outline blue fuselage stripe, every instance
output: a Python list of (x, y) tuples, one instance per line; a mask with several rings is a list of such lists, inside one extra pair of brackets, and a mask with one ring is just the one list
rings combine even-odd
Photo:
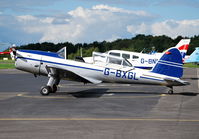
[(84, 69), (92, 70), (102, 72), (104, 71), (102, 70), (90, 68), (79, 66), (72, 65), (68, 64), (58, 63), (59, 62), (54, 62), (43, 60), (33, 59), (31, 58), (19, 57), (18, 58), (30, 60), (34, 61), (38, 61), (48, 63), (60, 65), (72, 67)]
[(64, 58), (60, 56), (56, 53), (43, 51), (33, 50), (19, 50), (17, 51), (22, 52), (34, 54), (45, 56), (56, 57), (54, 58), (59, 58), (63, 59)]
[(133, 66), (136, 68), (145, 69), (151, 69), (154, 68), (149, 66), (147, 67), (137, 66)]

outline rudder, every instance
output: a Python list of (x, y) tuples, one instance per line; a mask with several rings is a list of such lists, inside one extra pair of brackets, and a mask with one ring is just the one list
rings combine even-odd
[(173, 48), (168, 49), (159, 60), (152, 70), (150, 71), (152, 72), (165, 75), (179, 78), (182, 77), (183, 73), (183, 68), (182, 57), (180, 52), (177, 48), (173, 47)]
[(178, 48), (182, 56), (183, 61), (185, 58), (185, 56), (189, 47), (190, 41), (190, 39), (184, 39), (180, 40), (180, 42), (174, 47)]

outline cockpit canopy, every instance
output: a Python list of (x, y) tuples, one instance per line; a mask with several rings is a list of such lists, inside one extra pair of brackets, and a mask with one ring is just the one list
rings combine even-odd
[(119, 57), (111, 55), (109, 55), (105, 53), (93, 52), (93, 63), (100, 62), (108, 64), (113, 64), (120, 65), (124, 67), (133, 67), (131, 63), (126, 59)]
[(67, 52), (66, 47), (64, 47), (58, 51), (57, 54), (61, 57), (65, 59), (67, 59)]

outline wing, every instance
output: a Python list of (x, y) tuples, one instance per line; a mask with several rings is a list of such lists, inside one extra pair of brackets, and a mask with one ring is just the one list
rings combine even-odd
[(180, 80), (181, 79), (177, 80), (168, 78), (163, 79), (170, 85), (173, 86), (180, 86), (189, 85), (190, 83), (186, 81)]
[(87, 83), (90, 83), (97, 84), (102, 82), (103, 81), (87, 77), (83, 75), (80, 74), (82, 73), (76, 73), (73, 71), (71, 71), (67, 69), (60, 67), (58, 67), (52, 65), (46, 66), (46, 68), (49, 74), (51, 71), (51, 69), (55, 71), (56, 76), (59, 76), (60, 79), (62, 79), (76, 81)]

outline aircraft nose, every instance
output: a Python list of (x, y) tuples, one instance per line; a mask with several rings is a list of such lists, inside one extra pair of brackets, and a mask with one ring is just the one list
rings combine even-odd
[(22, 66), (23, 68), (24, 63), (25, 63), (27, 62), (23, 59), (20, 59), (23, 57), (21, 56), (19, 51), (15, 51), (13, 54), (15, 61), (15, 68), (20, 69)]

